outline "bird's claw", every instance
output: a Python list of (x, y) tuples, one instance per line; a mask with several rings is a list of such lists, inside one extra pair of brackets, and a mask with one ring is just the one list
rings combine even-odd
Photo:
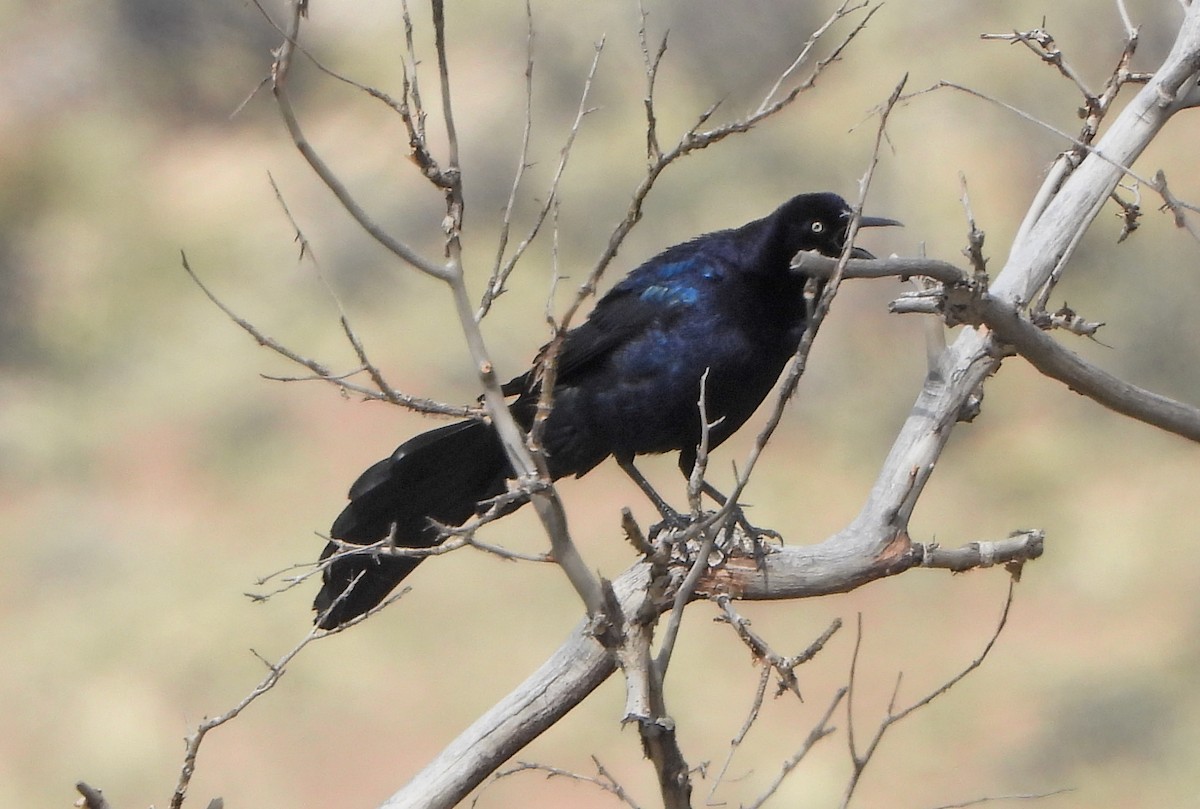
[[(747, 520), (741, 507), (734, 507), (724, 521), (721, 530), (721, 540), (711, 552), (718, 557), (712, 564), (717, 566), (733, 555), (751, 556), (760, 567), (769, 551), (769, 543), (782, 543), (783, 537), (778, 531), (754, 526)], [(712, 517), (715, 512), (706, 512), (696, 517), (668, 509), (662, 511), (663, 519), (649, 528), (648, 538), (650, 543), (666, 553), (668, 557), (686, 561), (694, 557), (700, 546), (699, 538), (693, 537), (685, 541), (684, 532), (699, 521)]]
[(769, 550), (769, 542), (782, 544), (783, 536), (775, 530), (755, 526), (749, 522), (740, 506), (734, 506), (725, 525), (724, 532), (727, 547), (732, 554), (740, 550), (748, 550), (760, 568)]
[(653, 545), (660, 537), (666, 541), (670, 541), (672, 534), (680, 533), (689, 527), (693, 522), (690, 516), (682, 514), (672, 509), (664, 509), (662, 513), (663, 520), (650, 526), (648, 536), (649, 540)]

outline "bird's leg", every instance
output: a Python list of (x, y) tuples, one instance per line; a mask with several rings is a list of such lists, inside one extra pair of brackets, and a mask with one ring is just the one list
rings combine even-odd
[(650, 534), (652, 538), (665, 528), (679, 528), (685, 526), (689, 520), (669, 505), (635, 466), (631, 458), (617, 458), (618, 465), (633, 481), (652, 502), (663, 518), (663, 522), (657, 524), (651, 527)]

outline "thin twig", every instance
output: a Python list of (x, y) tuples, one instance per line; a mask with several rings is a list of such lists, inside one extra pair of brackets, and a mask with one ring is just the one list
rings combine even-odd
[(613, 777), (594, 754), (592, 760), (597, 769), (597, 776), (590, 776), (541, 763), (527, 762), (518, 762), (512, 767), (497, 771), (472, 801), (472, 808), (477, 804), (483, 790), (495, 782), (519, 773), (532, 771), (544, 773), (547, 778), (561, 777), (580, 782), (594, 785), (616, 797), (632, 809), (640, 809), (639, 805), (635, 802), (624, 787)]
[[(565, 172), (576, 138), (581, 129), (584, 118), (594, 110), (588, 104), (604, 43), (604, 39), (595, 45), (595, 53), (584, 84), (576, 114), (560, 153), (559, 159), (543, 204), (536, 214), (528, 232), (506, 261), (502, 258), (507, 242), (509, 209), (506, 210), (502, 236), (493, 271), (476, 314), (476, 320), (481, 319), (489, 310), (494, 299), (503, 293), (506, 281), (519, 261), (536, 238), (548, 215), (558, 203), (558, 189)], [(521, 175), (519, 171), (512, 189), (512, 195), (515, 196)], [(522, 147), (522, 160), (525, 160), (526, 140)]]
[[(843, 0), (842, 4), (838, 7), (822, 26), (815, 30), (806, 41), (795, 58), (779, 75), (758, 106), (757, 113), (768, 109), (776, 102), (772, 101), (778, 94), (782, 86), (808, 59), (815, 45), (834, 24), (844, 17), (868, 6), (869, 2), (861, 2), (851, 7), (851, 0)], [(851, 38), (866, 25), (870, 18), (880, 6), (878, 5), (867, 13), (856, 29), (851, 34)], [(849, 42), (849, 37), (823, 62), (827, 62), (837, 58), (843, 46)], [(810, 80), (816, 78), (814, 73)]]
[(794, 671), (796, 667), (812, 659), (841, 627), (842, 621), (838, 618), (806, 649), (797, 655), (785, 658), (774, 651), (765, 640), (749, 629), (749, 622), (733, 610), (731, 602), (726, 594), (716, 599), (724, 614), (715, 620), (723, 620), (733, 626), (739, 637), (747, 646), (756, 660), (764, 662), (755, 696), (747, 717), (737, 735), (731, 740), (730, 748), (709, 792), (709, 802), (722, 782), (734, 755), (758, 717), (772, 672), (776, 672), (780, 678), (775, 696), (780, 696), (786, 692), (792, 692), (803, 702)]
[(451, 283), (461, 283), (462, 268), (461, 259), (461, 233), (465, 207), (459, 155), (459, 145), (451, 98), (451, 85), (445, 36), (444, 0), (432, 0), (431, 4), (442, 106), (442, 117), (446, 132), (446, 138), (449, 155), (443, 178), (446, 182), (444, 189), (447, 211), (442, 225), (446, 236), (445, 255), (457, 272)]
[(963, 809), (988, 803), (1014, 801), (1033, 801), (1073, 792), (1075, 788), (1061, 788), (1052, 791), (1037, 793), (1022, 793), (1006, 795), (988, 796), (977, 798), (951, 804), (943, 804), (933, 809)]
[(296, 147), (316, 174), (334, 194), (345, 209), (365, 231), (391, 252), (415, 268), (433, 277), (445, 280), (449, 278), (447, 268), (422, 256), (407, 244), (392, 236), (374, 221), (358, 203), (346, 187), (308, 142), (298, 121), (285, 88), (287, 75), (298, 34), (301, 16), (300, 5), (296, 3), (285, 39), (279, 50), (272, 72), (273, 90), (280, 113)]
[[(263, 346), (295, 363), (311, 370), (316, 378), (333, 384), (341, 390), (369, 399), (393, 402), (423, 413), (446, 415), (462, 418), (479, 417), (479, 408), (454, 406), (423, 398), (407, 395), (386, 387), (379, 390), (349, 382), (346, 377), (366, 370), (366, 365), (346, 374), (336, 373), (321, 363), (301, 355), (267, 335), (254, 325), (237, 314), (203, 283), (190, 265), (185, 252), (181, 251), (181, 261), (184, 270), (205, 296), (231, 320)], [(271, 379), (300, 380), (294, 377), (266, 377)]]
[(646, 151), (648, 162), (652, 165), (662, 158), (662, 154), (657, 135), (657, 120), (654, 103), (654, 95), (659, 66), (667, 50), (668, 32), (664, 32), (657, 50), (652, 57), (648, 44), (647, 25), (648, 16), (643, 0), (638, 0), (639, 24), (638, 35), (643, 58), (646, 81), (646, 94), (643, 100), (646, 113)]
[(297, 644), (274, 663), (268, 663), (268, 674), (242, 700), (229, 710), (219, 716), (203, 720), (185, 740), (185, 754), (178, 781), (170, 802), (170, 809), (181, 809), (195, 769), (196, 760), (203, 740), (210, 731), (234, 719), (253, 702), (274, 687), (285, 672), (287, 665), (306, 647), (312, 642), (331, 633), (320, 629), (314, 626)]
[(848, 686), (847, 705), (847, 728), (850, 756), (853, 769), (844, 794), (842, 804), (843, 809), (848, 806), (862, 775), (886, 732), (893, 726), (948, 692), (983, 663), (993, 648), (1006, 625), (1014, 597), (1015, 579), (1010, 579), (1006, 599), (996, 627), (980, 654), (955, 675), (938, 687), (900, 711), (894, 709), (900, 683), (899, 677), (885, 716), (865, 748), (860, 749), (856, 744), (852, 716), (852, 708), (854, 700), (855, 675), (862, 637), (862, 622), (860, 613), (858, 624), (858, 631), (851, 664)]
[(314, 258), (311, 245), (296, 221), (285, 200), (281, 191), (272, 174), (268, 171), (267, 176), (276, 199), (293, 229), (294, 233), (294, 240), (300, 247), (298, 259), (302, 261), (305, 257)]
[(529, 150), (533, 121), (533, 98), (534, 42), (535, 33), (531, 3), (526, 0), (525, 11), (527, 21), (525, 79), (525, 104), (521, 144), (518, 151), (517, 165), (507, 201), (503, 212), (495, 260), (491, 277), (485, 287), (484, 296), (475, 317), (479, 321), (487, 312), (492, 301), (502, 290), (504, 281), (501, 275), (501, 269), (509, 238), (513, 214), (519, 189), (526, 170), (529, 166)]
[[(713, 522), (696, 520), (680, 535), (672, 541), (683, 544), (696, 535), (702, 537), (699, 547), (688, 571), (674, 596), (672, 609), (664, 631), (654, 666), (655, 675), (660, 683), (664, 680), (681, 624), (684, 610), (694, 595), (698, 583), (709, 563), (721, 526)], [(706, 385), (708, 373), (706, 369), (700, 380), (699, 408), (701, 429), (701, 439), (697, 449), (697, 457), (689, 481), (689, 499), (692, 505), (694, 517), (698, 517), (700, 503), (699, 494), (704, 475), (710, 431), (713, 425), (708, 421), (706, 402)]]
[(1083, 80), (1065, 59), (1052, 35), (1042, 26), (1027, 32), (1014, 31), (1008, 34), (980, 34), (980, 39), (1019, 42), (1025, 46), (1045, 63), (1054, 67), (1066, 78), (1073, 82), (1088, 102), (1095, 102), (1097, 96), (1090, 91)]
[(308, 258), (314, 267), (317, 277), (338, 310), (341, 326), (353, 349), (361, 362), (361, 367), (352, 373), (365, 371), (388, 401), (394, 404), (405, 405), (409, 398), (393, 388), (384, 378), (381, 371), (367, 356), (365, 348), (350, 324), (348, 316), (339, 296), (326, 279), (313, 252), (310, 244), (291, 212), (273, 176), (268, 171), (268, 177), (277, 200), (295, 233), (294, 240), (300, 244), (300, 260)]
[(778, 790), (786, 778), (807, 755), (816, 744), (827, 736), (833, 733), (836, 729), (828, 724), (838, 706), (849, 691), (846, 687), (841, 687), (834, 695), (824, 714), (813, 728), (798, 750), (787, 760), (783, 763), (777, 776), (763, 793), (750, 803), (745, 805), (745, 809), (758, 809), (766, 803)]
[[(950, 89), (965, 93), (998, 106), (1037, 126), (1042, 128), (1067, 141), (1081, 152), (1094, 155), (1101, 160), (1143, 184), (1154, 187), (1154, 182), (1130, 167), (1108, 156), (1098, 147), (1085, 142), (1017, 107), (981, 91), (952, 82), (943, 80), (923, 89), (904, 95), (900, 100), (905, 101), (941, 89)], [(1049, 189), (1051, 196), (1070, 172), (1069, 168), (1056, 165), (1047, 181), (1043, 182), (1041, 193), (1045, 193)], [(1030, 213), (1015, 241), (1020, 241), (1022, 233), (1027, 233), (1045, 208), (1049, 197), (1040, 203), (1031, 206)]]
[(706, 803), (710, 805), (714, 804), (714, 796), (717, 790), (722, 784), (733, 758), (759, 716), (764, 700), (767, 687), (770, 683), (772, 668), (764, 666), (761, 670), (753, 699), (746, 718), (738, 732), (730, 742), (729, 749), (723, 762), (714, 778), (707, 797)]

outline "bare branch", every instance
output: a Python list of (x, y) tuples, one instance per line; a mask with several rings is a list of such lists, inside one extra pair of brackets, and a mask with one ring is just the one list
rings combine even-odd
[(1200, 409), (1133, 385), (1087, 362), (1062, 346), (1019, 314), (1012, 306), (998, 298), (988, 295), (980, 299), (981, 316), (998, 340), (1012, 347), (1042, 373), (1065, 383), (1073, 390), (1090, 398), (1109, 409), (1195, 441), (1200, 441)]
[[(892, 256), (886, 259), (848, 259), (841, 271), (843, 279), (896, 277), (904, 281), (914, 277), (927, 277), (945, 285), (969, 285), (972, 281), (970, 275), (956, 265), (936, 259)], [(804, 274), (824, 279), (832, 278), (838, 270), (840, 260), (821, 255), (815, 252), (805, 251), (796, 255), (791, 262), (791, 268)]]
[(444, 8), (441, 0), (433, 0), (433, 21), (442, 93), (443, 115), (447, 120), (450, 154), (447, 168), (442, 174), (449, 184), (445, 192), (447, 209), (443, 227), (446, 237), (447, 264), (438, 268), (437, 276), (448, 283), (453, 297), (456, 313), (482, 388), (485, 406), (507, 455), (517, 474), (519, 485), (526, 491), (547, 533), (555, 557), (587, 608), (589, 615), (597, 618), (602, 614), (604, 599), (599, 580), (584, 562), (570, 537), (565, 510), (548, 476), (531, 455), (526, 445), (526, 437), (508, 409), (507, 403), (469, 299), (461, 259), (460, 233), (464, 208), (461, 173), (459, 169), (457, 139), (454, 133), (449, 85), (450, 81), (444, 27)]
[(958, 548), (946, 549), (934, 542), (923, 546), (921, 565), (925, 567), (944, 569), (957, 572), (1003, 564), (1015, 578), (1019, 578), (1019, 573), (1025, 562), (1038, 558), (1042, 555), (1044, 544), (1044, 532), (1038, 529), (1015, 531), (1003, 540), (972, 542)]
[[(847, 728), (853, 771), (843, 797), (842, 808), (848, 806), (861, 777), (883, 737), (891, 727), (929, 704), (937, 698), (945, 694), (981, 665), (993, 648), (1005, 626), (1013, 600), (1015, 580), (1010, 580), (1006, 601), (995, 630), (980, 654), (958, 673), (940, 686), (900, 711), (894, 711), (895, 692), (886, 714), (865, 748), (860, 752), (855, 743), (854, 729), (851, 714), (854, 697), (855, 671), (862, 635), (861, 614), (858, 623), (858, 633), (851, 665), (847, 699)], [(898, 679), (896, 689), (900, 688)]]
[[(615, 655), (596, 639), (592, 621), (582, 621), (547, 662), (456, 738), (408, 784), (382, 805), (391, 809), (418, 805), (432, 809), (453, 806), (500, 764), (568, 712), (616, 669)], [(724, 594), (748, 600), (798, 598), (846, 592), (874, 579), (897, 574), (920, 564), (926, 553), (921, 545), (906, 545), (902, 552), (889, 547), (884, 554), (877, 553), (879, 538), (875, 533), (852, 526), (818, 544), (775, 549), (756, 564), (754, 560), (730, 559), (723, 568), (709, 571), (697, 589), (697, 598)], [(638, 561), (611, 583), (622, 616), (637, 616), (644, 609), (652, 575), (652, 564)], [(1024, 545), (1029, 559), (1041, 548), (1029, 535)], [(654, 603), (655, 610), (666, 610), (666, 604)]]
[(734, 628), (738, 636), (751, 652), (755, 659), (764, 662), (768, 671), (773, 670), (779, 675), (779, 681), (776, 696), (790, 690), (803, 703), (795, 672), (798, 666), (812, 659), (824, 646), (832, 636), (842, 625), (841, 619), (835, 619), (827, 629), (804, 651), (793, 657), (784, 657), (773, 650), (767, 642), (750, 628), (750, 622), (735, 611), (730, 598), (727, 594), (721, 594), (715, 599), (724, 613), (715, 620), (724, 621)]
[[(411, 98), (414, 114), (410, 116), (405, 110), (405, 122), (409, 129), (411, 145), (418, 163), (423, 169), (430, 165), (436, 169), (436, 165), (426, 146), (425, 129), (426, 114), (421, 98), (417, 67), (419, 63), (414, 42), (414, 30), (407, 0), (401, 0), (402, 16), (404, 28), (407, 63), (402, 63), (405, 72), (404, 77), (405, 99)], [(436, 172), (440, 177), (440, 169)]]
[[(515, 766), (496, 772), (487, 785), (519, 773), (532, 771), (544, 773), (547, 778), (560, 777), (594, 785), (611, 794), (633, 809), (641, 809), (638, 805), (621, 785), (612, 776), (596, 757), (591, 756), (597, 770), (597, 776), (590, 776), (542, 764), (526, 762), (518, 762)], [(472, 802), (473, 807), (478, 801), (479, 795)]]
[(529, 165), (529, 150), (532, 127), (534, 54), (534, 40), (535, 34), (532, 10), (530, 0), (526, 0), (525, 11), (527, 24), (526, 47), (524, 120), (521, 143), (518, 153), (518, 161), (510, 191), (503, 213), (494, 267), (490, 278), (485, 288), (484, 296), (476, 313), (476, 319), (480, 320), (486, 313), (492, 301), (500, 292), (503, 286), (501, 275), (501, 268), (509, 237), (512, 218), (517, 196), (525, 171)]
[(1176, 227), (1186, 229), (1193, 238), (1200, 242), (1200, 230), (1184, 212), (1200, 213), (1200, 207), (1182, 201), (1169, 191), (1165, 173), (1160, 169), (1156, 173), (1152, 186), (1165, 201), (1161, 210), (1169, 210), (1173, 216)]
[(280, 47), (272, 70), (273, 90), (281, 115), (296, 147), (317, 175), (334, 194), (342, 205), (365, 231), (391, 252), (415, 268), (433, 277), (449, 281), (448, 269), (420, 255), (408, 245), (387, 233), (374, 221), (356, 201), (345, 186), (308, 142), (296, 117), (289, 98), (285, 90), (286, 80), (299, 31), (302, 5), (298, 3), (293, 6), (292, 18), (283, 43)]
[(1014, 31), (1010, 34), (980, 34), (981, 40), (997, 40), (1022, 43), (1045, 63), (1054, 67), (1066, 78), (1074, 83), (1084, 97), (1089, 107), (1096, 102), (1096, 96), (1088, 88), (1082, 78), (1067, 62), (1050, 32), (1043, 27), (1039, 27), (1027, 32)]
[(843, 687), (836, 692), (827, 709), (798, 750), (783, 764), (779, 773), (765, 792), (752, 802), (746, 805), (746, 809), (759, 809), (770, 798), (776, 793), (779, 787), (790, 773), (803, 759), (817, 742), (834, 732), (836, 729), (828, 724), (833, 714), (842, 700), (847, 694), (847, 689)]
[(699, 521), (700, 493), (708, 457), (708, 445), (710, 430), (714, 425), (708, 421), (706, 398), (708, 370), (701, 376), (698, 405), (701, 425), (701, 439), (697, 448), (696, 459), (689, 480), (688, 491), (695, 520), (683, 533), (672, 541), (682, 544), (693, 536), (699, 535), (702, 541), (688, 572), (675, 594), (672, 608), (654, 666), (654, 673), (661, 685), (671, 658), (686, 605), (691, 601), (697, 585), (709, 563), (720, 529), (718, 525)]
[(1138, 30), (1132, 26), (1123, 3), (1117, 2), (1126, 32), (1126, 42), (1118, 61), (1099, 95), (1093, 94), (1083, 83), (1075, 72), (1065, 65), (1052, 37), (1043, 28), (1025, 35), (980, 35), (985, 39), (993, 38), (1008, 39), (1023, 37), (1022, 41), (1047, 62), (1055, 65), (1078, 86), (1084, 98), (1084, 105), (1080, 111), (1084, 121), (1080, 133), (1071, 150), (1063, 153), (1055, 162), (1018, 231), (1018, 240), (1023, 240), (1065, 178), (1071, 173), (1087, 153), (1087, 145), (1092, 143), (1098, 132), (1100, 125), (1123, 86), (1128, 83), (1144, 83), (1150, 79), (1148, 75), (1130, 73), (1129, 66), (1138, 43)]
[[(1128, 168), (1173, 115), (1197, 102), (1193, 96), (1197, 81), (1196, 54), (1200, 52), (1200, 7), (1189, 7), (1174, 44), (1162, 66), (1115, 119), (1097, 145), (1086, 144), (1049, 127), (1078, 147), (1083, 147), (1088, 154), (1065, 180), (1054, 174), (1044, 182), (1038, 198), (1053, 196), (1034, 220), (1023, 225), (1005, 266), (1018, 271), (1002, 273), (992, 290), (995, 295), (1020, 303), (1026, 302), (1065, 265), (1085, 228), (1090, 224), (1125, 173), (1151, 184)], [(937, 86), (951, 87), (994, 102), (1042, 126), (1049, 126), (1019, 110), (971, 89), (941, 81)]]
[(961, 193), (960, 198), (968, 221), (968, 245), (963, 252), (970, 262), (973, 268), (975, 276), (974, 281), (987, 287), (987, 260), (983, 255), (982, 249), (984, 244), (985, 234), (978, 229), (970, 202), (965, 173), (960, 172), (959, 176)]
[(658, 48), (652, 57), (649, 48), (646, 22), (648, 16), (643, 1), (639, 0), (638, 5), (640, 23), (638, 33), (645, 69), (647, 90), (643, 102), (646, 113), (646, 152), (648, 161), (652, 165), (661, 159), (662, 154), (657, 135), (657, 121), (654, 104), (654, 95), (658, 69), (667, 48), (668, 32), (664, 33)]
[[(992, 294), (984, 293), (968, 279), (965, 272), (945, 262), (915, 259), (888, 259), (884, 260), (850, 260), (844, 271), (845, 277), (930, 276), (943, 283), (947, 288), (906, 296), (892, 305), (893, 311), (938, 313), (953, 323), (986, 324), (993, 338), (1018, 353), (1045, 375), (1065, 383), (1068, 387), (1110, 409), (1194, 441), (1200, 441), (1200, 409), (1133, 385), (1087, 362), (1057, 342), (1010, 304)], [(828, 275), (837, 269), (834, 260), (808, 253), (796, 257), (792, 265), (812, 275)], [(1070, 318), (1071, 331), (1090, 335), (1100, 324), (1083, 323), (1082, 328), (1076, 318)], [(1046, 316), (1047, 326), (1055, 323), (1054, 316)], [(1059, 324), (1069, 324), (1060, 317)]]
[[(542, 206), (537, 213), (528, 232), (507, 260), (502, 259), (508, 236), (508, 222), (512, 206), (522, 174), (519, 169), (514, 181), (505, 218), (495, 266), (476, 314), (477, 321), (486, 315), (494, 299), (503, 293), (505, 284), (516, 265), (537, 236), (549, 213), (557, 203), (559, 186), (567, 165), (575, 141), (586, 115), (594, 110), (587, 105), (604, 45), (604, 39), (595, 45), (595, 53), (585, 81), (576, 115), (560, 153), (560, 157)], [(524, 165), (528, 140), (528, 125), (522, 147), (522, 165)]]
[(851, 5), (851, 0), (844, 0), (841, 4), (825, 22), (810, 35), (795, 58), (781, 74), (764, 97), (754, 115), (766, 114), (787, 104), (799, 94), (812, 86), (826, 65), (840, 58), (840, 54), (866, 25), (882, 4), (871, 7), (854, 28), (830, 54), (818, 61), (815, 68), (806, 80), (793, 89), (781, 99), (773, 101), (784, 83), (809, 57), (814, 46), (828, 31), (833, 25), (845, 17), (869, 6), (866, 1)]
[(435, 46), (438, 62), (441, 93), (443, 122), (446, 128), (447, 142), (449, 153), (447, 171), (453, 181), (452, 193), (457, 199), (458, 204), (461, 205), (461, 192), (459, 146), (451, 99), (451, 94), (447, 54), (445, 43), (444, 0), (431, 0), (435, 38)]
[(195, 769), (196, 761), (203, 740), (209, 732), (234, 719), (251, 704), (274, 687), (285, 672), (287, 665), (306, 647), (315, 640), (333, 633), (321, 630), (314, 626), (294, 647), (274, 663), (267, 663), (269, 673), (240, 702), (224, 713), (216, 717), (204, 719), (185, 740), (185, 754), (177, 784), (169, 805), (171, 809), (181, 809)]
[(934, 809), (962, 809), (994, 802), (1011, 801), (1032, 801), (1067, 793), (1074, 792), (1073, 788), (1063, 788), (1041, 793), (1025, 793), (1006, 795), (988, 796), (951, 804), (944, 804)]
[(267, 176), (272, 189), (279, 204), (294, 231), (294, 241), (300, 245), (299, 259), (313, 256), (311, 246), (288, 207), (281, 191), (272, 174), (268, 171)]
[[(226, 316), (256, 340), (261, 345), (313, 372), (314, 378), (329, 382), (345, 392), (371, 399), (396, 403), (420, 412), (453, 416), (461, 418), (479, 417), (481, 411), (476, 408), (451, 406), (427, 399), (401, 393), (384, 385), (380, 391), (350, 382), (345, 377), (369, 369), (369, 365), (356, 369), (348, 374), (338, 374), (319, 362), (303, 356), (283, 345), (237, 314), (213, 293), (200, 279), (191, 267), (185, 253), (181, 252), (182, 266), (192, 280), (212, 303), (218, 307)], [(349, 331), (349, 325), (343, 318), (343, 327)], [(359, 351), (359, 359), (365, 361), (365, 356)], [(358, 338), (351, 336), (352, 345)], [(295, 379), (293, 378), (267, 377), (277, 379)], [(376, 382), (382, 382), (382, 377), (377, 377)]]
[(711, 805), (715, 804), (714, 797), (717, 790), (723, 783), (726, 774), (734, 756), (758, 718), (771, 677), (772, 668), (765, 666), (761, 670), (758, 683), (751, 706), (741, 728), (731, 741), (724, 761), (715, 776), (706, 799), (706, 804)]
[(84, 809), (113, 809), (100, 790), (92, 787), (84, 782), (81, 781), (76, 784), (76, 788), (82, 797), (80, 802)]

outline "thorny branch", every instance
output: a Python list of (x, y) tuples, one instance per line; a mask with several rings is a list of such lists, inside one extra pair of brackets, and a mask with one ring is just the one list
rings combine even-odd
[[(724, 621), (733, 626), (738, 636), (748, 648), (756, 661), (764, 663), (752, 705), (740, 730), (732, 740), (726, 758), (715, 777), (707, 799), (708, 805), (713, 805), (716, 790), (721, 786), (733, 758), (759, 716), (772, 672), (778, 673), (779, 679), (775, 693), (776, 698), (789, 691), (802, 701), (794, 671), (796, 667), (814, 658), (842, 625), (841, 619), (835, 619), (826, 630), (803, 651), (793, 657), (785, 657), (775, 652), (763, 638), (750, 629), (750, 622), (735, 611), (728, 596), (718, 596), (717, 601), (724, 613), (713, 620)], [(845, 693), (845, 689), (839, 689), (824, 716), (810, 733), (801, 749), (787, 760), (767, 791), (760, 795), (753, 805), (760, 805), (776, 792), (786, 777), (799, 763), (815, 743), (834, 730), (826, 724)]]
[(1084, 119), (1080, 133), (1071, 149), (1061, 154), (1049, 171), (1051, 181), (1043, 183), (1039, 195), (1031, 205), (1019, 231), (1018, 239), (1032, 226), (1062, 182), (1082, 160), (1098, 132), (1100, 125), (1123, 86), (1132, 83), (1144, 83), (1149, 80), (1150, 74), (1130, 72), (1129, 66), (1138, 44), (1139, 31), (1131, 23), (1122, 2), (1117, 2), (1126, 33), (1125, 45), (1100, 94), (1093, 93), (1068, 63), (1049, 32), (1043, 26), (1028, 32), (1014, 32), (1010, 34), (981, 34), (981, 39), (1020, 41), (1045, 62), (1054, 66), (1078, 87), (1084, 99), (1079, 116)]
[(842, 627), (841, 619), (835, 619), (827, 629), (803, 652), (791, 657), (785, 657), (774, 651), (764, 638), (760, 636), (750, 628), (750, 622), (736, 612), (728, 595), (723, 594), (716, 596), (716, 601), (723, 613), (715, 619), (729, 624), (747, 647), (756, 660), (766, 664), (767, 671), (774, 671), (779, 678), (776, 691), (776, 697), (789, 690), (803, 702), (794, 670), (800, 665), (810, 660), (823, 649), (828, 640)]

